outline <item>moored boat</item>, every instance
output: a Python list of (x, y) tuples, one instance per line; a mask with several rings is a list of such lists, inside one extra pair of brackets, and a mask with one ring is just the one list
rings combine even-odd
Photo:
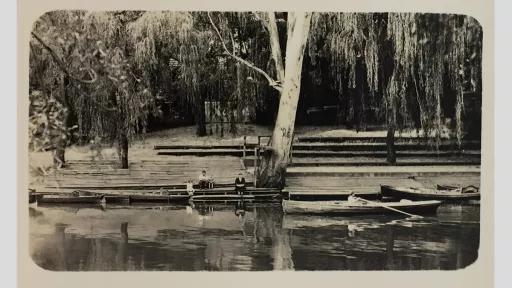
[(282, 204), (284, 213), (289, 214), (339, 214), (346, 215), (369, 214), (393, 214), (400, 213), (395, 210), (409, 213), (420, 214), (434, 214), (441, 203), (440, 201), (431, 200), (429, 201), (411, 201), (389, 202), (359, 202), (355, 203), (346, 201), (305, 201), (283, 200)]
[(459, 191), (463, 193), (478, 192), (479, 192), (479, 188), (475, 186), (471, 185), (463, 187), (454, 186), (450, 185), (439, 185), (439, 184), (436, 186), (438, 191), (439, 190), (458, 191)]
[(34, 203), (38, 200), (37, 199), (36, 194), (32, 193), (29, 193), (29, 204)]
[(161, 202), (166, 203), (181, 202), (188, 201), (190, 197), (189, 195), (164, 195), (142, 194), (131, 194), (133, 195), (129, 195), (129, 201), (130, 203), (135, 202)]
[[(291, 200), (304, 201), (345, 201), (348, 197), (353, 191), (347, 190), (331, 189), (327, 189), (323, 188), (319, 189), (291, 188), (293, 189), (286, 189), (282, 191), (283, 196), (287, 199)], [(360, 191), (354, 192), (355, 196), (365, 199), (370, 200), (375, 200), (380, 199), (380, 193), (377, 189), (377, 191)]]
[(94, 204), (98, 204), (102, 201), (103, 195), (85, 196), (63, 195), (41, 195), (37, 200), (38, 205), (39, 204)]
[(444, 190), (424, 188), (400, 187), (389, 186), (385, 185), (381, 185), (381, 192), (382, 196), (387, 197), (402, 199), (419, 200), (434, 200), (451, 201), (474, 200), (480, 200), (480, 191), (466, 191), (459, 189), (448, 189)]

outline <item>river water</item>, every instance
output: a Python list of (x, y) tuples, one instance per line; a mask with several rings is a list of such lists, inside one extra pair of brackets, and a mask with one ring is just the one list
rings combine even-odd
[(441, 205), (436, 216), (413, 221), (398, 215), (388, 215), (347, 217), (283, 215), (280, 204), (197, 204), (193, 206), (161, 206), (29, 207), (30, 221), (30, 253), (36, 264), (45, 269), (59, 271), (111, 271), (115, 270), (214, 271), (319, 270), (450, 270), (463, 268), (474, 262), (478, 258), (480, 216), (479, 205)]

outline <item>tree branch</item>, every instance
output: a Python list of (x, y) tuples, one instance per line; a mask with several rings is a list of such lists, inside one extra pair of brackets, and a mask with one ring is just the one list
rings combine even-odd
[(72, 75), (66, 66), (54, 50), (47, 44), (36, 34), (32, 31), (31, 34), (44, 48), (50, 52), (50, 54), (59, 67), (66, 75), (72, 79), (85, 84), (90, 84), (96, 82), (97, 78), (97, 74), (96, 73), (93, 69), (89, 69), (88, 73), (89, 72), (92, 78), (91, 80), (84, 80), (76, 77)]
[(268, 25), (270, 37), (270, 41), (273, 60), (274, 60), (276, 67), (278, 81), (282, 83), (284, 82), (285, 71), (283, 63), (282, 55), (279, 40), (279, 35), (277, 27), (276, 20), (274, 12), (269, 12), (268, 14), (269, 20)]
[(266, 78), (270, 86), (280, 92), (282, 91), (282, 87), (280, 83), (279, 83), (273, 79), (264, 71), (253, 64), (242, 58), (235, 55), (231, 52), (228, 49), (217, 27), (214, 23), (212, 18), (211, 17), (210, 12), (207, 12), (209, 20), (215, 31), (221, 43), (224, 50), (225, 54), (244, 64), (262, 75)]
[(253, 16), (254, 15), (256, 19), (260, 21), (262, 25), (265, 30), (270, 31), (270, 29), (267, 22), (259, 15), (258, 14), (263, 12), (253, 12)]

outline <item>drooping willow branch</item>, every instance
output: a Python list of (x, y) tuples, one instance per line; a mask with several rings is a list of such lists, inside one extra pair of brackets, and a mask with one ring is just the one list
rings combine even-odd
[(32, 31), (31, 34), (45, 49), (49, 51), (50, 54), (59, 67), (66, 75), (72, 79), (85, 84), (91, 84), (97, 81), (97, 76), (96, 72), (92, 69), (89, 69), (89, 74), (91, 75), (92, 79), (88, 80), (81, 79), (71, 74), (71, 73), (63, 62), (54, 50), (47, 44), (36, 34)]
[(271, 77), (264, 71), (248, 61), (230, 52), (225, 43), (220, 32), (214, 22), (209, 12), (207, 12), (209, 20), (215, 31), (221, 43), (225, 53), (227, 55), (242, 63), (248, 67), (254, 70), (264, 76), (267, 80), (270, 86), (280, 92), (282, 91), (282, 87), (280, 83), (275, 80)]

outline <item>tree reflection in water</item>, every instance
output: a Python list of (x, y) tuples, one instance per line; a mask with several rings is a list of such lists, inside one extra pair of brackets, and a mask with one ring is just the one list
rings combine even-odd
[(418, 222), (411, 222), (398, 216), (338, 217), (283, 215), (280, 205), (240, 202), (229, 205), (223, 204), (197, 204), (193, 206), (133, 207), (105, 207), (105, 211), (90, 208), (68, 209), (53, 207), (30, 207), (30, 223), (31, 255), (36, 263), (46, 269), (60, 271), (94, 270), (99, 271), (124, 270), (141, 270), (198, 271), (203, 270), (226, 271), (255, 270), (394, 270), (455, 269), (464, 267), (472, 263), (478, 256), (479, 234), (479, 223), (473, 220), (479, 215), (478, 206), (461, 207), (455, 214), (452, 209), (441, 209), (438, 217)]

